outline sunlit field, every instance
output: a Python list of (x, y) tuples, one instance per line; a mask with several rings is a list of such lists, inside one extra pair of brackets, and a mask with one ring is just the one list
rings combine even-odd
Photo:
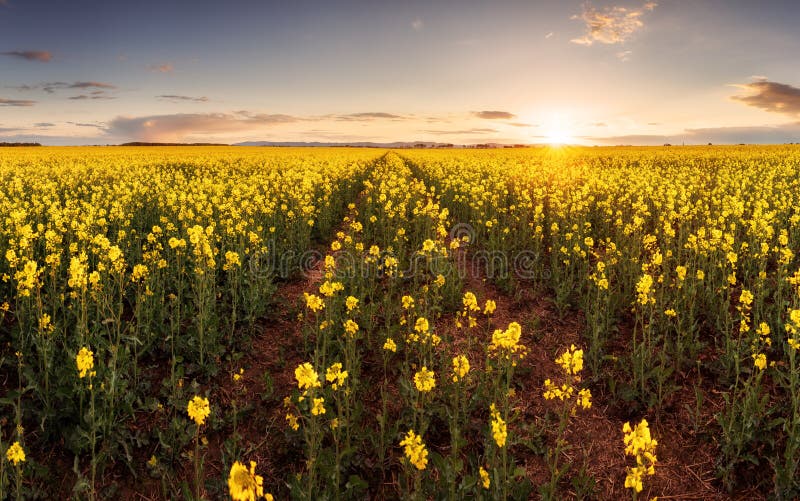
[[(800, 192), (800, 146), (586, 148), (556, 146), (494, 150), (208, 147), (135, 147), (8, 148), (0, 153), (0, 432), (0, 499), (648, 499), (659, 497), (702, 499), (793, 499), (800, 495)], [(567, 132), (553, 129), (553, 143), (568, 142)]]

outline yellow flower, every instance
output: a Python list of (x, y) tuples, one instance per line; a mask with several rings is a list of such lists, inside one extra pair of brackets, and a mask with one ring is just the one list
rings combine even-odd
[(87, 376), (87, 373), (91, 378), (95, 374), (92, 370), (94, 366), (94, 361), (93, 352), (86, 347), (82, 347), (76, 356), (76, 361), (77, 369), (79, 372), (79, 378), (83, 378)]
[(415, 304), (413, 297), (412, 297), (408, 295), (404, 295), (401, 299), (402, 305), (403, 308), (407, 310), (414, 307), (414, 302)]
[(495, 300), (487, 299), (485, 303), (485, 306), (483, 312), (486, 315), (491, 315), (495, 312), (496, 308), (496, 304)]
[(752, 304), (753, 300), (753, 293), (746, 289), (742, 289), (739, 300), (740, 304), (745, 307), (749, 307)]
[(556, 363), (562, 367), (567, 374), (574, 375), (578, 374), (583, 369), (583, 349), (578, 350), (574, 345), (571, 345), (568, 351), (566, 351), (556, 359)]
[(341, 387), (348, 376), (348, 371), (342, 371), (342, 364), (337, 362), (331, 365), (326, 372), (326, 381), (333, 384), (330, 386), (335, 390)]
[(8, 449), (6, 452), (6, 457), (9, 462), (16, 466), (21, 462), (25, 462), (26, 458), (24, 450), (20, 444), (19, 441), (15, 441)]
[(657, 441), (651, 437), (647, 421), (643, 419), (635, 428), (631, 428), (630, 423), (626, 422), (623, 427), (625, 450), (625, 454), (636, 458), (636, 467), (628, 468), (625, 484), (626, 488), (634, 489), (637, 493), (642, 491), (643, 487), (642, 482), (644, 475), (654, 475), (655, 472), (654, 465), (657, 461), (655, 454), (655, 449), (657, 445)]
[(313, 294), (303, 293), (306, 301), (306, 307), (312, 311), (317, 312), (323, 309), (325, 305), (323, 301), (320, 297)]
[(584, 389), (579, 390), (577, 400), (577, 404), (581, 406), (582, 408), (587, 409), (591, 408), (591, 393), (589, 389)]
[(346, 320), (343, 325), (346, 333), (351, 334), (349, 335), (354, 336), (357, 332), (359, 328), (358, 324), (354, 321), (351, 319)]
[(310, 363), (307, 362), (302, 364), (295, 369), (295, 376), (299, 389), (306, 390), (313, 388), (320, 387), (321, 385), (318, 374)]
[(419, 317), (416, 321), (414, 328), (415, 331), (419, 333), (424, 333), (428, 332), (429, 328), (429, 323), (427, 319), (423, 317)]
[(188, 402), (187, 409), (188, 416), (199, 426), (203, 425), (206, 419), (210, 414), (210, 410), (209, 399), (196, 395)]
[(413, 430), (409, 430), (409, 431), (399, 445), (404, 447), (404, 453), (409, 462), (419, 470), (423, 470), (426, 469), (428, 452), (420, 436), (416, 435)]
[(324, 398), (320, 397), (321, 398), (314, 398), (312, 407), (311, 411), (314, 416), (318, 415), (325, 414), (326, 410), (324, 406)]
[(519, 343), (521, 335), (521, 326), (516, 322), (511, 322), (505, 331), (498, 329), (495, 330), (492, 336), (492, 340), (489, 346), (489, 353), (495, 353), (504, 358), (511, 358), (512, 355), (518, 354), (520, 358), (525, 356), (526, 351), (526, 347)]
[(415, 373), (413, 378), (416, 388), (421, 392), (428, 392), (432, 390), (435, 386), (435, 377), (434, 372), (427, 369), (424, 365), (421, 370)]
[(348, 296), (346, 299), (345, 303), (346, 305), (347, 311), (351, 311), (356, 308), (358, 307), (359, 300), (353, 296)]
[(225, 254), (225, 263), (222, 268), (227, 271), (241, 265), (239, 254), (233, 251), (227, 251)]
[(249, 469), (238, 461), (235, 461), (230, 470), (228, 481), (229, 492), (232, 499), (236, 501), (254, 501), (264, 495), (263, 490), (263, 478), (255, 473), (256, 462), (251, 461)]
[(383, 350), (390, 351), (394, 353), (398, 350), (396, 344), (392, 338), (387, 338), (383, 346)]
[(464, 378), (470, 369), (470, 365), (469, 361), (466, 356), (462, 355), (458, 355), (452, 359), (453, 369), (453, 381), (456, 382)]
[(650, 274), (644, 274), (639, 280), (636, 285), (637, 297), (637, 302), (642, 305), (653, 304), (655, 303), (655, 299), (652, 294), (653, 278)]
[(478, 305), (477, 299), (473, 292), (466, 292), (463, 297), (462, 302), (465, 310), (472, 311), (479, 311), (480, 309)]
[(422, 248), (422, 252), (427, 253), (433, 251), (435, 247), (435, 243), (430, 239), (426, 239), (423, 243)]
[(489, 489), (491, 482), (489, 474), (487, 470), (480, 466), (479, 471), (482, 485), (484, 489)]
[(765, 354), (763, 353), (759, 353), (757, 354), (753, 354), (752, 357), (754, 360), (754, 366), (759, 369), (762, 370), (766, 369), (767, 363), (767, 359)]
[(507, 427), (506, 423), (502, 418), (494, 403), (490, 407), (492, 436), (498, 447), (502, 448), (506, 445), (507, 435)]
[(285, 417), (286, 420), (289, 427), (296, 431), (297, 430), (299, 429), (299, 423), (298, 416), (295, 415), (291, 413), (287, 413)]

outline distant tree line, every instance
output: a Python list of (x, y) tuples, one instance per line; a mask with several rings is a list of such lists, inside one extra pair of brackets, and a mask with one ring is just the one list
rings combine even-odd
[(33, 142), (0, 142), (0, 147), (24, 147), (43, 146), (39, 143)]
[(228, 144), (216, 143), (163, 143), (141, 142), (129, 142), (119, 145), (122, 146), (229, 146)]

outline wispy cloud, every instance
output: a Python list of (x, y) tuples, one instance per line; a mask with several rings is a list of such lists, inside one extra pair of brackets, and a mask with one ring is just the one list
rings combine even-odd
[(544, 37), (546, 39), (547, 39), (551, 38), (554, 34), (554, 32), (553, 31), (549, 31)]
[(385, 112), (362, 112), (358, 113), (344, 114), (338, 115), (334, 115), (333, 118), (338, 121), (361, 121), (384, 120), (390, 120), (394, 121), (403, 120), (409, 118), (404, 116)]
[(269, 114), (241, 111), (233, 113), (181, 114), (144, 116), (140, 117), (118, 117), (108, 123), (107, 131), (110, 135), (144, 141), (158, 142), (163, 141), (182, 141), (186, 136), (232, 133), (262, 129), (279, 124), (298, 122), (298, 118), (281, 114)]
[(78, 81), (70, 83), (66, 82), (57, 81), (55, 82), (44, 82), (36, 84), (28, 84), (15, 87), (16, 89), (26, 91), (41, 90), (47, 93), (52, 94), (59, 90), (85, 90), (89, 89), (112, 90), (117, 88), (116, 86), (105, 82), (89, 81)]
[(489, 119), (493, 120), (498, 119), (504, 119), (508, 120), (516, 118), (515, 114), (505, 111), (476, 111), (471, 113), (477, 117), (483, 119)]
[(195, 97), (191, 96), (179, 95), (160, 95), (155, 97), (159, 98), (158, 99), (167, 101), (176, 102), (194, 102), (198, 103), (203, 102), (207, 102), (210, 100), (205, 96)]
[(795, 116), (800, 116), (800, 89), (787, 84), (773, 82), (764, 78), (753, 82), (745, 84), (737, 84), (735, 86), (749, 92), (745, 95), (731, 96), (733, 100), (770, 112), (779, 113)]
[(93, 123), (69, 122), (67, 122), (68, 124), (73, 125), (78, 127), (95, 128), (103, 130), (105, 129), (105, 124)]
[(55, 125), (54, 123), (46, 122), (38, 122), (40, 123), (35, 123), (34, 126), (40, 128), (45, 128), (54, 127)]
[(424, 27), (424, 23), (420, 18), (416, 18), (411, 22), (411, 26), (414, 31), (421, 31)]
[(8, 99), (0, 98), (0, 107), (4, 106), (9, 107), (26, 107), (33, 106), (37, 102), (32, 100), (24, 100)]
[(632, 50), (623, 50), (625, 51), (620, 51), (616, 53), (616, 56), (620, 61), (625, 62), (629, 61), (632, 54)]
[(105, 91), (99, 90), (86, 94), (81, 94), (69, 97), (68, 99), (73, 100), (107, 100), (116, 99), (116, 97), (108, 94)]
[(171, 63), (162, 63), (158, 64), (153, 64), (148, 66), (148, 68), (151, 72), (164, 73), (170, 73), (174, 71), (174, 65)]
[(506, 122), (506, 124), (515, 127), (536, 127), (539, 125), (526, 123), (518, 122)]
[(582, 37), (571, 39), (573, 43), (590, 46), (595, 43), (614, 44), (625, 42), (644, 26), (642, 18), (646, 11), (651, 11), (658, 5), (654, 2), (645, 3), (641, 8), (634, 9), (618, 6), (611, 6), (598, 10), (587, 1), (584, 5), (582, 14), (573, 16), (572, 19), (582, 20), (585, 24), (585, 33)]
[(53, 58), (52, 53), (48, 51), (28, 50), (16, 50), (12, 51), (0, 52), (1, 55), (18, 58), (30, 61), (49, 63)]

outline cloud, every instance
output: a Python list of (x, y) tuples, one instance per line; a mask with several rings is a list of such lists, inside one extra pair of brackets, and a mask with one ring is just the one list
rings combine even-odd
[(171, 73), (174, 69), (174, 65), (171, 63), (163, 63), (159, 64), (148, 65), (148, 69), (152, 72), (165, 73)]
[(6, 99), (0, 98), (0, 107), (6, 106), (7, 107), (26, 107), (33, 106), (37, 102), (32, 100), (24, 100)]
[(0, 52), (0, 55), (2, 55), (24, 59), (30, 61), (42, 62), (46, 63), (51, 61), (53, 57), (51, 52), (47, 51), (27, 50), (17, 50), (15, 51)]
[(620, 51), (615, 54), (617, 58), (621, 60), (622, 62), (626, 62), (630, 60), (630, 56), (632, 55), (632, 51), (630, 50), (626, 50), (624, 51)]
[(297, 122), (298, 118), (280, 114), (268, 114), (240, 111), (233, 113), (179, 114), (165, 115), (158, 115), (139, 117), (117, 117), (108, 123), (107, 131), (110, 135), (148, 142), (179, 141), (190, 135), (205, 135), (249, 131), (279, 124)]
[(550, 31), (543, 37), (546, 39), (547, 39), (551, 38), (554, 34), (554, 32)]
[(404, 120), (408, 118), (404, 116), (385, 112), (361, 112), (359, 113), (355, 113), (339, 115), (335, 115), (333, 118), (338, 121), (370, 121), (378, 119), (385, 120)]
[(116, 99), (116, 97), (109, 95), (103, 91), (95, 91), (88, 94), (83, 94), (72, 96), (67, 99), (71, 100), (105, 100)]
[(45, 128), (54, 127), (55, 125), (54, 123), (46, 122), (41, 122), (39, 123), (35, 123), (34, 126), (40, 128)]
[(750, 83), (737, 85), (736, 86), (748, 92), (747, 95), (732, 96), (731, 99), (769, 112), (786, 114), (793, 116), (800, 116), (800, 89), (787, 84), (773, 82), (765, 79), (761, 79)]
[(494, 133), (499, 132), (495, 129), (487, 128), (471, 128), (473, 129), (461, 130), (423, 130), (420, 132), (437, 135), (455, 135), (478, 134), (483, 134)]
[(516, 118), (516, 115), (506, 111), (477, 111), (471, 113), (475, 116), (482, 119), (506, 119), (508, 120)]
[(55, 82), (44, 82), (36, 84), (30, 84), (18, 86), (13, 88), (24, 91), (41, 90), (50, 94), (54, 93), (58, 90), (73, 89), (88, 90), (88, 89), (111, 90), (116, 89), (116, 86), (105, 82), (89, 81), (78, 81), (70, 83), (66, 82), (57, 81)]
[(68, 124), (73, 125), (78, 127), (82, 127), (95, 128), (103, 130), (106, 128), (103, 124), (91, 123), (69, 122), (67, 122)]
[(210, 100), (204, 96), (196, 97), (180, 95), (160, 95), (155, 97), (159, 99), (174, 102), (207, 102)]
[(424, 27), (424, 23), (421, 19), (417, 18), (411, 22), (411, 26), (414, 31), (421, 31)]
[(603, 137), (583, 136), (582, 139), (601, 144), (659, 145), (667, 143), (676, 144), (705, 144), (709, 142), (716, 144), (777, 144), (793, 142), (800, 142), (800, 123), (796, 122), (773, 126), (743, 126), (685, 129), (684, 131), (669, 135), (628, 135)]
[(538, 127), (538, 125), (518, 122), (506, 122), (506, 124), (511, 126), (518, 127)]
[(586, 2), (583, 7), (583, 14), (571, 17), (585, 22), (585, 34), (581, 37), (572, 39), (571, 42), (582, 45), (590, 46), (595, 43), (610, 44), (624, 43), (645, 25), (641, 19), (646, 11), (651, 11), (658, 5), (654, 2), (648, 2), (638, 9), (631, 9), (618, 6), (606, 7), (601, 11), (592, 6), (590, 2)]
[(607, 123), (603, 122), (593, 122), (589, 124), (592, 127), (607, 127)]

